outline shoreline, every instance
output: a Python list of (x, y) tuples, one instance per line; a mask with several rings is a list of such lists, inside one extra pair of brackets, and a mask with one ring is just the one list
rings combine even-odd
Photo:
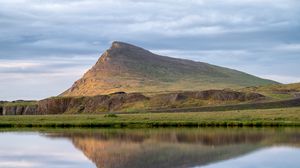
[(0, 128), (147, 128), (180, 127), (300, 127), (300, 107), (296, 108), (283, 108), (275, 109), (253, 110), (234, 111), (216, 112), (195, 112), (173, 113), (157, 113), (113, 114), (100, 114), (88, 115), (84, 114), (80, 115), (49, 115), (7, 116), (0, 116)]

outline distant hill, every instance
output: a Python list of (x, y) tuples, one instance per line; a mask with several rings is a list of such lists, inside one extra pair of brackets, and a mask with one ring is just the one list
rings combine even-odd
[(255, 86), (272, 84), (276, 84), (276, 82), (260, 78), (235, 70), (217, 66), (201, 62), (197, 62), (189, 60), (172, 58), (158, 55), (139, 47), (129, 44), (121, 42), (113, 42), (111, 47), (104, 53), (93, 67), (89, 71), (85, 73), (83, 77), (74, 83), (72, 87), (61, 94), (61, 96), (89, 96), (103, 94), (107, 94), (115, 92), (138, 92), (149, 93), (153, 92), (184, 91), (232, 88), (238, 88), (250, 86)]
[(269, 85), (257, 87), (252, 87), (244, 88), (244, 90), (261, 91), (279, 92), (285, 93), (292, 92), (300, 92), (300, 83), (294, 83), (290, 84), (279, 84)]
[(263, 86), (255, 87), (248, 87), (241, 89), (240, 90), (240, 91), (245, 92), (255, 92), (260, 93), (267, 96), (277, 99), (289, 99), (297, 97), (297, 98), (300, 97), (300, 83), (295, 83), (291, 84), (276, 84)]

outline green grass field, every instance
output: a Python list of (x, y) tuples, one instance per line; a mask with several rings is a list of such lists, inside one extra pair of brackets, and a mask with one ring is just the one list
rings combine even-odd
[(0, 116), (0, 127), (61, 127), (118, 127), (133, 127), (137, 128), (150, 127), (211, 127), (246, 126), (254, 126), (258, 127), (263, 126), (300, 126), (300, 107), (296, 108), (271, 109), (261, 110), (248, 110), (238, 111), (216, 112), (201, 112), (169, 113), (152, 113), (130, 114), (122, 114), (84, 115), (54, 115), (32, 116)]

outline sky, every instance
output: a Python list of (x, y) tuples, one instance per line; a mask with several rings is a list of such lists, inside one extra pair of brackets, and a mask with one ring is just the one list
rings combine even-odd
[(112, 41), (121, 41), (137, 45), (156, 53), (173, 57), (191, 59), (236, 69), (261, 77), (271, 79), (283, 83), (300, 82), (300, 73), (299, 69), (300, 61), (300, 0), (153, 0), (149, 1), (143, 0), (0, 0), (0, 100), (31, 99), (41, 99), (59, 94), (71, 86), (75, 80), (79, 79), (97, 60), (104, 51), (111, 46)]
[(58, 138), (49, 136), (45, 133), (41, 134), (28, 132), (24, 133), (18, 132), (11, 133), (5, 132), (0, 132), (0, 167), (11, 168), (96, 168), (96, 166), (86, 157), (82, 151), (78, 149), (73, 145), (72, 140), (65, 138)]
[(273, 147), (265, 148), (257, 150), (251, 153), (246, 154), (242, 156), (235, 158), (210, 164), (205, 166), (199, 167), (194, 167), (197, 168), (243, 168), (264, 167), (274, 168), (291, 167), (297, 167), (300, 163), (299, 159), (297, 157), (300, 153), (300, 149), (298, 148), (294, 148), (286, 146), (275, 146)]

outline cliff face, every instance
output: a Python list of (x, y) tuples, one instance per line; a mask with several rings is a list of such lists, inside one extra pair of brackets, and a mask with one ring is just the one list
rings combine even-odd
[(58, 114), (69, 113), (67, 114), (76, 113), (97, 113), (113, 111), (142, 111), (154, 109), (166, 108), (191, 107), (209, 105), (230, 104), (240, 102), (258, 101), (265, 98), (264, 96), (256, 93), (245, 93), (233, 91), (219, 90), (207, 90), (209, 91), (187, 92), (176, 92), (156, 95), (148, 97), (140, 93), (126, 93), (122, 92), (106, 95), (101, 95), (89, 97), (55, 97), (28, 104), (12, 103), (0, 106), (0, 115), (15, 115)]
[[(37, 110), (38, 105), (28, 105), (30, 106), (24, 105), (18, 105), (16, 106), (7, 106), (1, 107), (0, 109), (0, 114), (3, 115), (35, 115), (39, 114)], [(1, 109), (1, 108), (2, 108), (2, 112)]]
[(51, 98), (39, 101), (38, 104), (38, 111), (42, 114), (50, 114), (73, 113), (91, 113), (104, 112), (120, 110), (121, 109), (123, 105), (145, 100), (149, 99), (147, 97), (141, 94), (137, 93), (132, 93), (128, 94), (124, 93), (115, 93), (117, 94), (105, 95), (101, 95), (90, 97), (65, 97)]
[(214, 111), (234, 110), (245, 109), (256, 109), (275, 108), (298, 107), (300, 106), (299, 98), (276, 101), (265, 101), (269, 99), (262, 95), (257, 93), (247, 93), (225, 90), (206, 90), (208, 91), (188, 92), (177, 92), (146, 96), (140, 93), (127, 93), (121, 92), (108, 95), (101, 95), (89, 97), (57, 97), (45, 99), (40, 101), (28, 104), (18, 104), (0, 105), (0, 115), (32, 115), (55, 114), (78, 114), (83, 113), (88, 114), (108, 112), (141, 112), (145, 111), (160, 112), (169, 112)]
[(263, 95), (256, 93), (246, 93), (234, 91), (226, 90), (207, 90), (205, 91), (190, 91), (174, 93), (163, 94), (159, 94), (154, 96), (153, 99), (164, 99), (164, 101), (176, 101), (190, 99), (205, 100), (222, 101), (226, 102), (231, 101), (239, 101), (241, 102), (246, 101), (257, 100), (264, 97)]
[(121, 42), (114, 42), (110, 48), (104, 52), (97, 62), (89, 71), (85, 73), (83, 77), (74, 83), (72, 87), (60, 95), (63, 96), (91, 96), (123, 91), (128, 93), (135, 92), (139, 92), (143, 93), (148, 92), (175, 91), (191, 91), (213, 89), (236, 88), (247, 86), (253, 86), (271, 84), (277, 83), (276, 82), (259, 78), (242, 72), (201, 62), (197, 62), (189, 60), (172, 58), (158, 55), (139, 47)]
[(19, 100), (17, 101), (10, 102), (4, 101), (0, 102), (0, 115), (34, 115), (38, 114), (37, 107), (37, 102), (33, 101), (27, 101)]
[(182, 103), (187, 107), (192, 106), (220, 104), (227, 104), (239, 102), (256, 101), (266, 98), (264, 96), (256, 93), (245, 93), (232, 91), (218, 90), (210, 90), (208, 91), (188, 92), (184, 92), (161, 94), (147, 97), (140, 93), (125, 93), (121, 92), (113, 94), (107, 95), (101, 95), (90, 97), (61, 97), (53, 98), (42, 100), (38, 102), (38, 112), (41, 114), (51, 114), (74, 113), (97, 113), (113, 111), (141, 111), (154, 109), (158, 109), (163, 107), (168, 108), (173, 108), (182, 107)]

